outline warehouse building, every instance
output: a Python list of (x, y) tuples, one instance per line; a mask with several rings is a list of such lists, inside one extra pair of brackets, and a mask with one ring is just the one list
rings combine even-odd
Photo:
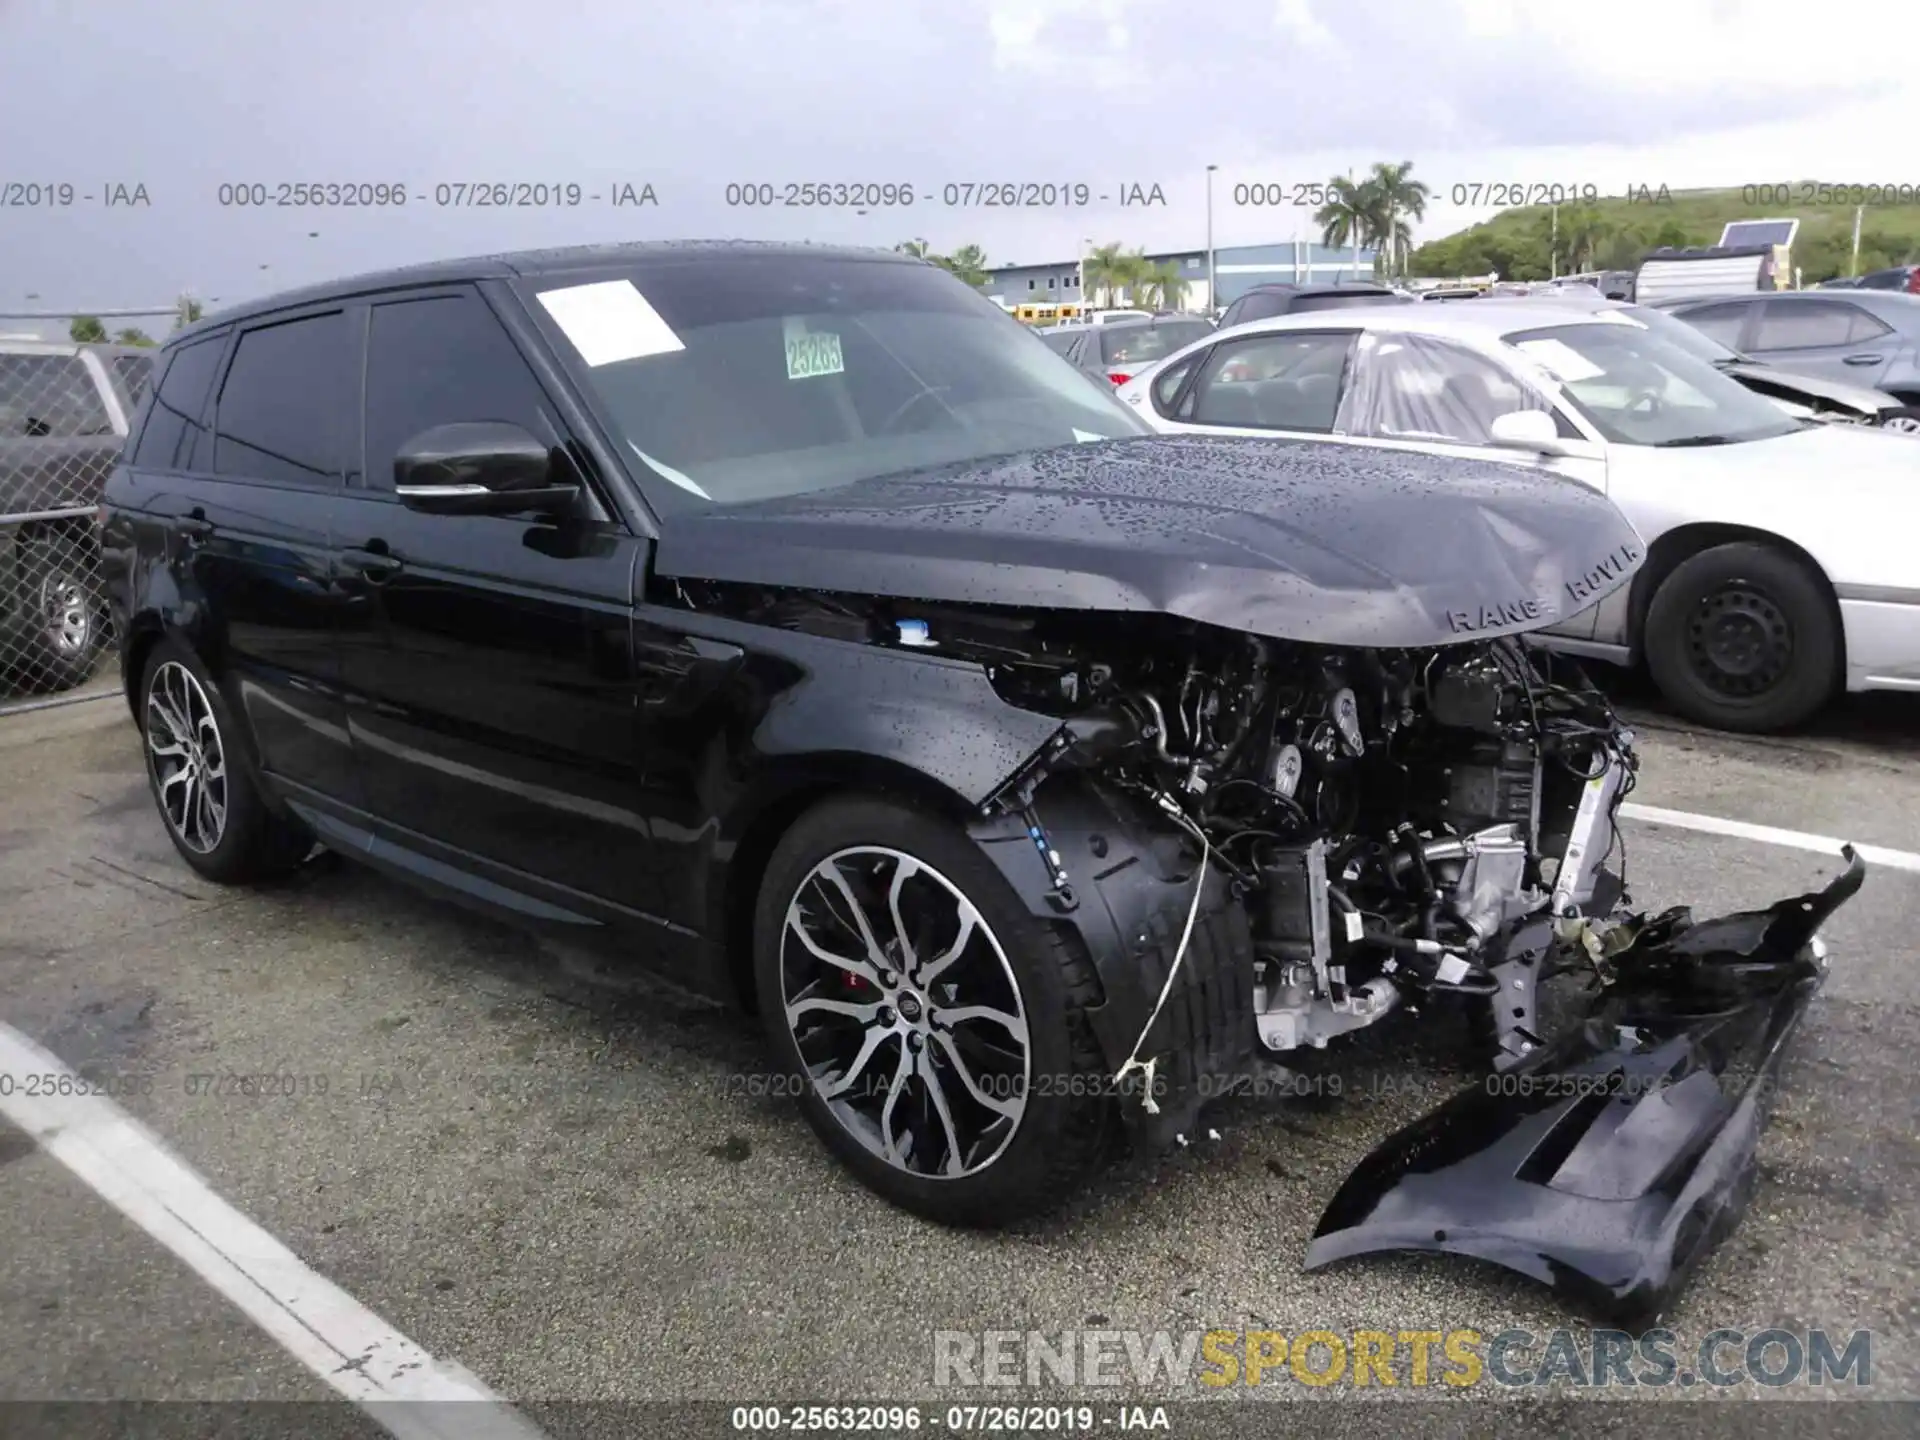
[[(1267, 283), (1321, 283), (1373, 277), (1374, 251), (1367, 249), (1337, 249), (1312, 242), (1302, 241), (1249, 246), (1221, 247), (1214, 252), (1218, 297), (1209, 297), (1206, 250), (1153, 253), (1145, 257), (1152, 264), (1174, 263), (1186, 285), (1180, 308), (1198, 312), (1229, 303), (1255, 285)], [(1007, 306), (1083, 303), (1078, 257), (1046, 263), (1001, 265), (992, 269), (983, 293)]]

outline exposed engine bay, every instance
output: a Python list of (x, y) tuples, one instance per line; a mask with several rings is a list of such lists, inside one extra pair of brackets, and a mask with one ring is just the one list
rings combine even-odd
[[(1511, 638), (1430, 650), (1330, 650), (1192, 628), (1176, 648), (1099, 651), (1038, 636), (1037, 654), (989, 662), (996, 689), (1019, 705), (1068, 715), (1065, 741), (1041, 762), (1047, 774), (1079, 769), (1142, 795), (1195, 837), (1240, 893), (1252, 919), (1258, 1040), (1273, 1053), (1318, 1046), (1381, 1019), (1409, 996), (1437, 992), (1488, 999), (1513, 988), (1511, 938), (1520, 923), (1537, 918), (1536, 947), (1586, 918), (1605, 919), (1624, 895), (1621, 879), (1603, 865), (1619, 848), (1612, 817), (1634, 781), (1632, 738), (1601, 694), (1570, 666)], [(1536, 1047), (1529, 980), (1524, 1003), (1485, 1007), (1501, 1063), (1512, 1063)], [(1008, 794), (1039, 834), (1026, 774), (1012, 779)]]

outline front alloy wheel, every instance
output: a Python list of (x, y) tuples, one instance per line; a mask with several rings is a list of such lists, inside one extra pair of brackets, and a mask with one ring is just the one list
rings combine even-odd
[(921, 1216), (947, 1224), (1000, 1227), (1068, 1200), (1106, 1157), (1118, 1133), (1108, 1066), (1086, 1013), (1104, 1000), (1099, 977), (1076, 929), (1039, 916), (961, 823), (875, 795), (847, 795), (822, 801), (783, 833), (760, 876), (754, 916), (754, 993), (778, 1065), (810, 1126), (840, 1162), (875, 1193)]
[(840, 849), (808, 870), (787, 905), (780, 945), (781, 998), (787, 1025), (818, 1097), (849, 1136), (884, 1164), (915, 1176), (948, 1179), (975, 1174), (999, 1159), (1020, 1128), (1032, 1075), (1027, 1019), (1017, 979), (1003, 947), (974, 904), (938, 870), (903, 852), (880, 845)]
[(148, 757), (161, 812), (177, 840), (196, 855), (209, 855), (219, 844), (225, 832), (228, 806), (226, 753), (212, 708), (198, 679), (180, 662), (169, 660), (157, 667), (148, 688), (144, 729)]

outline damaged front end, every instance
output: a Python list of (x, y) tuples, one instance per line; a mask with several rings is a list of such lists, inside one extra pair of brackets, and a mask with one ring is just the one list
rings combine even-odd
[[(736, 589), (708, 582), (687, 590), (688, 607), (917, 656), (982, 678), (1012, 715), (1054, 723), (1037, 750), (968, 794), (970, 834), (1034, 916), (1076, 937), (1098, 980), (1098, 1000), (1083, 1011), (1137, 1141), (1175, 1146), (1203, 1134), (1206, 1102), (1273, 1078), (1288, 1055), (1324, 1048), (1395, 1015), (1424, 1027), (1464, 1012), (1490, 1078), (1385, 1145), (1349, 1179), (1323, 1219), (1308, 1265), (1379, 1249), (1434, 1248), (1489, 1258), (1617, 1309), (1660, 1303), (1739, 1210), (1770, 1075), (1821, 974), (1814, 931), (1861, 882), (1858, 864), (1826, 891), (1760, 913), (1694, 923), (1684, 911), (1647, 918), (1627, 912), (1618, 808), (1635, 783), (1634, 737), (1578, 668), (1509, 634), (1402, 648), (1327, 645), (1246, 633), (1183, 618)], [(1564, 1035), (1549, 1034), (1536, 999), (1542, 982), (1574, 968), (1598, 981), (1588, 1016)], [(948, 773), (979, 775), (976, 729), (961, 725), (937, 739)]]
[(1309, 1270), (1352, 1255), (1389, 1250), (1433, 1250), (1478, 1257), (1529, 1276), (1622, 1323), (1659, 1314), (1708, 1250), (1733, 1227), (1752, 1193), (1756, 1147), (1787, 1044), (1828, 970), (1819, 928), (1864, 882), (1865, 864), (1848, 848), (1846, 869), (1823, 890), (1750, 912), (1695, 923), (1684, 908), (1620, 928), (1626, 942), (1598, 964), (1600, 985), (1585, 1021), (1493, 1083), (1471, 1087), (1380, 1145), (1350, 1176), (1324, 1213), (1306, 1259)]
[[(1028, 631), (1022, 653), (988, 664), (996, 689), (1024, 707), (1069, 710), (1055, 737), (981, 805), (973, 834), (1039, 913), (1074, 925), (1096, 962), (1106, 1002), (1089, 1016), (1137, 1134), (1149, 1144), (1182, 1144), (1203, 1130), (1201, 1107), (1300, 1048), (1319, 1049), (1403, 1009), (1427, 1018), (1465, 1009), (1484, 1048), (1488, 1079), (1386, 1144), (1351, 1177), (1327, 1211), (1308, 1257), (1309, 1269), (1358, 1252), (1408, 1248), (1446, 1250), (1498, 1261), (1614, 1314), (1658, 1309), (1739, 1214), (1751, 1184), (1754, 1149), (1784, 1046), (1825, 973), (1818, 928), (1863, 881), (1858, 859), (1827, 890), (1756, 912), (1697, 922), (1683, 909), (1650, 918), (1626, 912), (1615, 817), (1636, 773), (1632, 735), (1578, 670), (1508, 638), (1425, 650), (1331, 650), (1189, 628), (1164, 648), (1136, 621), (1133, 647), (1088, 663), (1083, 620), (1074, 643)], [(1562, 1035), (1547, 1034), (1536, 1005), (1541, 982), (1575, 969), (1595, 983), (1587, 1013)], [(951, 616), (936, 632), (960, 645), (968, 628)]]

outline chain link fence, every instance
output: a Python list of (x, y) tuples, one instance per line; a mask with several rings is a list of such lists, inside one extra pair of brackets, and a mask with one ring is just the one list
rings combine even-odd
[[(155, 349), (138, 343), (76, 342), (67, 335), (105, 333), (103, 320), (159, 317), (164, 335), (176, 306), (148, 310), (105, 312), (76, 323), (76, 317), (0, 313), (0, 714), (95, 693), (112, 693), (113, 686), (87, 682), (111, 677), (112, 633), (103, 587), (96, 517), (102, 490), (152, 380)], [(145, 339), (145, 332), (130, 325), (120, 327), (126, 340)]]

